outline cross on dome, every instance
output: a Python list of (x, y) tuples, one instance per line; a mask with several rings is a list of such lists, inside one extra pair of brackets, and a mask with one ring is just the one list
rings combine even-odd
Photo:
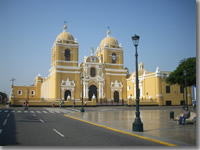
[(68, 22), (64, 21), (64, 23), (63, 32), (67, 32), (67, 27), (66, 23)]
[(107, 36), (110, 36), (111, 30), (110, 32), (110, 27), (108, 25), (107, 30)]

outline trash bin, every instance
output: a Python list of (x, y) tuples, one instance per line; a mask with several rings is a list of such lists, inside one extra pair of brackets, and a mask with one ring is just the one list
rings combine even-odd
[(174, 121), (174, 112), (172, 110), (170, 113), (170, 120), (173, 119)]

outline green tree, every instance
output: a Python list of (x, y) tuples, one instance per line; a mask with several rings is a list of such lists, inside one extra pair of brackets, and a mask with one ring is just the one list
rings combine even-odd
[(195, 85), (196, 87), (196, 57), (191, 57), (193, 58), (189, 58), (181, 60), (178, 67), (172, 72), (166, 80), (167, 83), (171, 84), (175, 84), (184, 85), (185, 83), (185, 77), (183, 73), (184, 70), (188, 71), (187, 72), (187, 77), (186, 75), (187, 82), (187, 86), (190, 86)]
[(6, 93), (0, 92), (0, 101), (1, 103), (5, 103), (8, 98)]

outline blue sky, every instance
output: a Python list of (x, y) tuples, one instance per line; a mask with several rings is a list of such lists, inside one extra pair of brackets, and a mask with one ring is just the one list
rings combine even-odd
[(91, 45), (96, 49), (99, 45), (101, 41), (106, 35), (108, 25), (111, 31), (111, 36), (115, 37), (122, 45), (124, 50), (124, 67), (128, 67), (131, 73), (135, 70), (135, 50), (131, 38), (134, 34), (138, 34), (140, 38), (138, 49), (139, 57), (139, 62), (143, 62), (146, 70), (154, 72), (158, 65), (161, 71), (173, 71), (182, 59), (196, 56), (196, 0), (16, 0), (0, 0), (0, 43), (1, 47), (0, 64), (1, 75), (0, 80), (0, 91), (5, 92), (9, 95), (11, 82), (9, 81), (13, 76), (16, 80), (15, 85), (30, 85), (34, 83), (34, 80), (39, 72), (43, 77), (47, 77), (51, 66), (51, 49), (56, 38), (63, 30), (64, 21), (67, 20), (68, 31), (79, 41), (79, 63), (81, 63), (84, 56), (90, 55)]

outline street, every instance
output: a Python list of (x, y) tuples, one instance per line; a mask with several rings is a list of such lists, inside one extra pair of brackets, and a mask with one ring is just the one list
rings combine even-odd
[(24, 111), (22, 107), (4, 108), (0, 109), (0, 146), (55, 146), (165, 146), (161, 144), (125, 134), (117, 132), (103, 128), (90, 124), (77, 120), (67, 117), (63, 114), (69, 114), (74, 112), (75, 110), (70, 109), (66, 108), (65, 109), (53, 108), (45, 108), (35, 107), (31, 108), (30, 107), (28, 111)]

